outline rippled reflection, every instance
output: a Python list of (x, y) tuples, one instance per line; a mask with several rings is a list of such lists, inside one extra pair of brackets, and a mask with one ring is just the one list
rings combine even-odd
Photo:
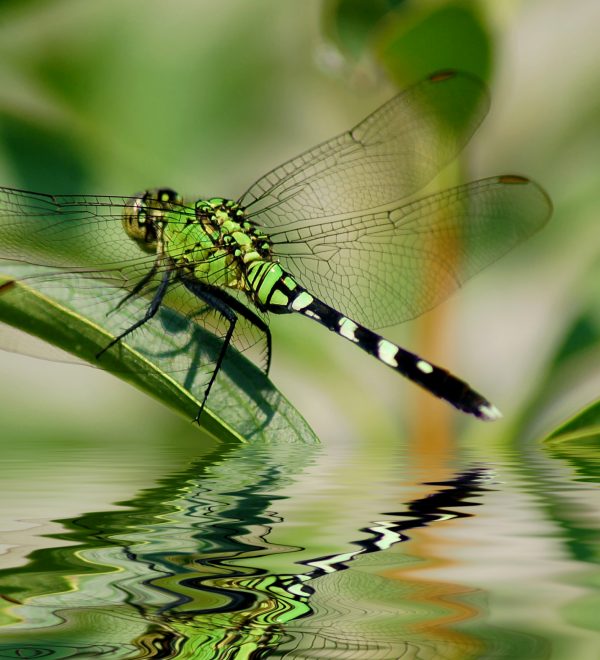
[[(65, 531), (57, 536), (71, 545), (36, 550), (24, 566), (0, 572), (1, 594), (0, 658), (354, 658), (411, 658), (550, 657), (551, 642), (529, 629), (503, 629), (480, 622), (489, 604), (485, 591), (467, 585), (478, 581), (468, 571), (488, 565), (502, 566), (484, 544), (495, 539), (487, 530), (478, 540), (476, 532), (461, 544), (466, 523), (500, 487), (489, 468), (474, 463), (441, 480), (415, 479), (401, 451), (375, 467), (364, 466), (365, 484), (340, 484), (341, 463), (331, 467), (332, 454), (325, 447), (250, 443), (222, 448), (142, 493), (117, 511), (91, 513), (61, 522)], [(525, 467), (517, 454), (507, 473), (527, 484), (528, 497), (564, 499), (560, 515), (571, 520), (571, 538), (576, 532), (574, 508), (552, 485), (559, 459), (550, 453), (536, 453)], [(470, 564), (444, 559), (439, 542), (468, 553), (482, 543), (482, 558)], [(515, 500), (512, 529), (501, 522), (506, 546), (497, 543), (498, 554), (507, 553), (519, 532), (520, 503)], [(281, 512), (303, 498), (292, 493), (305, 489), (312, 523)], [(394, 506), (366, 513), (383, 501)], [(348, 504), (334, 510), (328, 498)], [(494, 525), (488, 514), (479, 524)], [(530, 486), (536, 475), (540, 492)], [(302, 544), (291, 544), (288, 538), (303, 539)], [(460, 580), (452, 579), (460, 566)]]

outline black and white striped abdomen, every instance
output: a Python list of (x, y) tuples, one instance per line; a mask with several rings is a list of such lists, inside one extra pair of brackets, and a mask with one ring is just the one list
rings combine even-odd
[(501, 417), (499, 410), (482, 396), (476, 392), (466, 383), (445, 370), (404, 349), (356, 322), (319, 300), (303, 289), (299, 287), (289, 305), (290, 311), (295, 311), (313, 319), (339, 335), (352, 342), (377, 359), (438, 397), (445, 400), (458, 409), (484, 420), (492, 421)]

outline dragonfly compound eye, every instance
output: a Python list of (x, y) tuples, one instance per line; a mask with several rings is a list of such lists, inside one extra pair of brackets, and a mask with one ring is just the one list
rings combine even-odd
[(157, 241), (156, 222), (157, 216), (155, 215), (158, 209), (154, 192), (147, 192), (131, 198), (125, 206), (123, 212), (122, 224), (125, 231), (130, 238), (138, 243), (139, 247), (148, 252), (155, 252)]
[(170, 188), (161, 188), (149, 190), (132, 198), (125, 207), (123, 218), (123, 226), (129, 237), (136, 241), (143, 250), (151, 253), (155, 252), (157, 247), (158, 225), (165, 218), (165, 213), (171, 210), (174, 206), (183, 204), (182, 196)]
[(182, 200), (181, 196), (177, 192), (170, 188), (162, 188), (151, 191), (149, 191), (145, 194), (146, 200), (153, 197), (159, 202), (165, 204), (181, 204)]

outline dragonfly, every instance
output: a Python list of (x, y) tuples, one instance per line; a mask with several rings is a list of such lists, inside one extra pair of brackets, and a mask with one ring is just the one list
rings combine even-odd
[(454, 70), (434, 73), (402, 91), (354, 127), (288, 161), (261, 177), (237, 200), (216, 197), (187, 200), (170, 188), (150, 189), (136, 196), (52, 195), (0, 187), (0, 259), (44, 269), (44, 273), (30, 276), (45, 282), (59, 276), (58, 285), (92, 294), (109, 280), (114, 296), (111, 310), (129, 310), (122, 315), (127, 322), (95, 357), (100, 366), (105, 355), (144, 330), (166, 309), (180, 310), (186, 322), (157, 335), (183, 332), (191, 344), (207, 336), (218, 340), (211, 351), (197, 353), (191, 368), (207, 370), (197, 422), (228, 352), (258, 343), (262, 347), (261, 368), (268, 373), (273, 348), (268, 320), (270, 314), (299, 314), (325, 327), (460, 411), (490, 422), (502, 416), (496, 406), (447, 370), (389, 340), (371, 328), (381, 328), (412, 319), (438, 305), (465, 282), (544, 226), (553, 207), (546, 192), (532, 180), (513, 173), (495, 176), (424, 194), (423, 190), (459, 154), (487, 113), (489, 102), (486, 87), (476, 76)]

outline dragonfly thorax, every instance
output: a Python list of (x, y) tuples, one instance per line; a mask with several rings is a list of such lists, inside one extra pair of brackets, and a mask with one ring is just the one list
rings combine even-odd
[(215, 247), (232, 252), (234, 256), (241, 259), (243, 263), (249, 263), (257, 259), (271, 259), (271, 244), (268, 236), (253, 223), (248, 220), (242, 207), (236, 201), (220, 198), (213, 198), (208, 200), (200, 200), (196, 202), (195, 209), (196, 220), (212, 240)]
[(243, 290), (251, 294), (248, 282), (248, 272), (256, 262), (273, 262), (271, 243), (267, 235), (246, 217), (243, 207), (235, 201), (222, 198), (201, 199), (192, 204), (186, 203), (174, 190), (163, 188), (150, 190), (131, 199), (125, 208), (122, 223), (127, 234), (144, 251), (156, 254), (159, 261), (168, 260), (173, 268), (208, 285), (221, 286)]
[(250, 294), (247, 275), (253, 263), (273, 261), (270, 241), (267, 235), (246, 217), (243, 207), (235, 201), (221, 198), (212, 198), (207, 200), (198, 200), (195, 205), (195, 223), (180, 232), (178, 237), (173, 236), (174, 242), (187, 249), (180, 250), (178, 265), (193, 269), (194, 276), (210, 285), (220, 285), (245, 291)]

